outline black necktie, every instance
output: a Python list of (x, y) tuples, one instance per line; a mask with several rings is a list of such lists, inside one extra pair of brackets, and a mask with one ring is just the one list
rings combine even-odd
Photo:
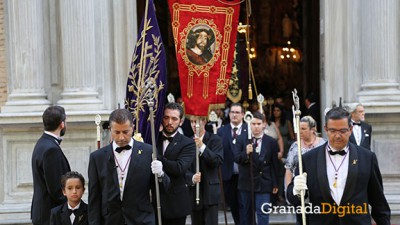
[(257, 138), (253, 137), (253, 144), (254, 148), (257, 148), (258, 146), (258, 142), (260, 139), (261, 138)]
[(167, 141), (172, 142), (173, 138), (174, 137), (168, 137), (164, 135), (160, 135), (162, 136), (160, 137), (162, 141), (169, 140)]
[(348, 153), (344, 150), (338, 151), (334, 151), (330, 150), (328, 151), (330, 155), (334, 155), (338, 154), (342, 156), (346, 155)]
[(234, 127), (233, 130), (233, 138), (236, 139), (237, 137), (237, 132), (238, 128), (236, 127)]
[(120, 153), (124, 150), (130, 150), (131, 148), (131, 146), (129, 145), (127, 145), (123, 147), (117, 147), (115, 151), (118, 153)]
[(361, 123), (352, 122), (353, 126), (358, 125), (356, 126), (361, 126)]

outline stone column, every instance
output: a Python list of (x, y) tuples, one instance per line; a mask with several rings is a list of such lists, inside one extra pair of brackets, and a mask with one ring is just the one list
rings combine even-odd
[(379, 1), (371, 0), (362, 1), (363, 6), (362, 15), (362, 49), (363, 79), (360, 92), (358, 94), (360, 101), (364, 103), (382, 104), (385, 105), (395, 103), (400, 110), (399, 103), (400, 99), (399, 80), (399, 35), (399, 26), (398, 22), (400, 18), (398, 13), (400, 4), (398, 0), (383, 0)]
[(58, 101), (58, 104), (63, 105), (66, 109), (73, 110), (97, 110), (102, 108), (102, 102), (99, 98), (99, 94), (96, 85), (98, 80), (102, 79), (101, 76), (97, 76), (96, 71), (96, 58), (103, 57), (102, 55), (96, 55), (95, 18), (95, 0), (86, 0), (84, 1), (59, 1), (60, 6), (59, 10), (60, 16), (60, 32), (61, 38), (60, 42), (61, 66), (61, 74), (63, 82), (63, 90), (61, 94), (61, 100)]
[(49, 47), (48, 42), (48, 35), (46, 32), (46, 10), (47, 6), (44, 0), (20, 0), (18, 1), (8, 1), (6, 8), (8, 15), (6, 20), (8, 25), (6, 33), (8, 53), (7, 52), (8, 64), (8, 91), (9, 95), (5, 104), (1, 109), (1, 113), (26, 112), (43, 111), (50, 103), (46, 92), (45, 78), (49, 74), (48, 51)]

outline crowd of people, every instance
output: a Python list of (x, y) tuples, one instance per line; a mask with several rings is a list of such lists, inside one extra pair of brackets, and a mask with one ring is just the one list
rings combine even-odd
[[(346, 110), (338, 106), (326, 112), (324, 127), (328, 140), (323, 139), (317, 129), (319, 120), (315, 120), (315, 112), (309, 109), (315, 105), (312, 96), (306, 99), (307, 113), (301, 118), (299, 126), (300, 140), (296, 140), (292, 115), (279, 103), (271, 104), (271, 109), (254, 107), (249, 119), (241, 103), (230, 104), (226, 109), (216, 110), (218, 121), (213, 124), (203, 118), (186, 118), (181, 104), (172, 102), (165, 105), (157, 146), (157, 156), (153, 156), (151, 145), (133, 139), (134, 126), (132, 113), (125, 109), (114, 110), (108, 119), (111, 143), (91, 153), (88, 168), (88, 204), (81, 200), (85, 190), (85, 180), (81, 174), (71, 170), (69, 163), (62, 150), (60, 144), (67, 127), (65, 110), (59, 106), (51, 106), (43, 112), (44, 133), (35, 146), (32, 156), (32, 167), (34, 190), (31, 212), (31, 218), (34, 225), (88, 224), (95, 225), (156, 225), (160, 219), (163, 225), (184, 225), (189, 214), (194, 225), (218, 225), (218, 210), (229, 210), (235, 223), (239, 225), (256, 224), (269, 225), (269, 215), (265, 212), (270, 205), (286, 206), (290, 205), (299, 206), (299, 193), (306, 193), (307, 202), (318, 206), (324, 203), (340, 205), (349, 204), (361, 205), (365, 203), (372, 207), (371, 213), (340, 216), (332, 214), (307, 214), (307, 224), (371, 224), (371, 215), (378, 225), (390, 225), (390, 210), (383, 193), (382, 180), (375, 154), (370, 151), (372, 127), (364, 122), (364, 108), (360, 103)], [(303, 161), (303, 174), (299, 174), (298, 148), (300, 144)], [(155, 204), (159, 196), (161, 209)], [(298, 214), (297, 224), (301, 224), (301, 218)]]

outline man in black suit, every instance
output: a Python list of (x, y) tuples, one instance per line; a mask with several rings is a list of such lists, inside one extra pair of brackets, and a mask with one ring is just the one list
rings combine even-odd
[(311, 92), (307, 94), (304, 101), (306, 108), (306, 112), (305, 110), (304, 116), (311, 116), (317, 123), (317, 131), (320, 132), (321, 130), (321, 125), (320, 127), (321, 121), (319, 106), (317, 104), (317, 96), (312, 92)]
[(63, 196), (60, 180), (62, 175), (70, 171), (70, 166), (68, 161), (60, 147), (61, 137), (65, 134), (66, 128), (66, 116), (64, 108), (60, 106), (49, 106), (44, 112), (42, 117), (44, 126), (44, 133), (37, 142), (33, 151), (32, 156), (33, 193), (31, 209), (31, 217), (33, 225), (48, 225), (50, 221), (50, 212), (52, 208), (66, 202), (66, 198)]
[(237, 163), (234, 162), (234, 149), (238, 139), (242, 137), (242, 135), (244, 139), (247, 135), (247, 124), (243, 124), (244, 111), (242, 105), (238, 103), (234, 103), (230, 106), (229, 113), (230, 123), (220, 128), (217, 133), (222, 139), (222, 143), (224, 150), (224, 161), (221, 167), (222, 173), (222, 177), (224, 189), (224, 198), (227, 204), (230, 208), (235, 224), (239, 224), (239, 200), (240, 202), (239, 194), (237, 190), (239, 169)]
[(371, 125), (367, 124), (364, 120), (365, 116), (365, 111), (363, 105), (359, 102), (355, 107), (350, 109), (351, 117), (353, 128), (352, 133), (350, 137), (350, 142), (368, 149), (371, 150), (372, 129)]
[[(220, 182), (218, 176), (218, 169), (223, 161), (223, 149), (220, 137), (214, 134), (205, 131), (205, 126), (207, 122), (205, 118), (201, 118), (199, 121), (199, 137), (195, 136), (194, 138), (199, 156), (199, 173), (196, 173), (196, 159), (192, 164), (191, 168), (188, 170), (187, 175), (188, 182), (191, 187), (193, 207), (192, 214), (191, 212), (192, 225), (218, 225), (218, 206), (221, 196)], [(199, 197), (199, 205), (196, 201), (196, 185), (198, 182), (200, 186)], [(193, 132), (196, 133), (196, 118), (191, 118), (191, 124)]]
[[(352, 131), (351, 120), (348, 112), (344, 108), (336, 107), (327, 112), (325, 120), (326, 121), (325, 128), (328, 138), (328, 143), (317, 148), (302, 155), (303, 167), (304, 173), (295, 177), (291, 184), (289, 184), (287, 191), (289, 201), (295, 205), (300, 205), (299, 194), (302, 190), (307, 190), (306, 195), (313, 207), (319, 207), (321, 213), (313, 213), (309, 214), (309, 225), (318, 225), (322, 224), (329, 225), (345, 224), (358, 225), (371, 225), (371, 216), (375, 221), (377, 225), (390, 225), (390, 209), (383, 192), (382, 179), (376, 156), (373, 152), (361, 147), (348, 142)], [(368, 208), (368, 204), (371, 208), (371, 215)], [(339, 207), (343, 207), (339, 210), (332, 210)]]
[[(89, 209), (88, 214), (89, 224), (94, 225), (155, 225), (155, 213), (150, 198), (150, 190), (153, 190), (155, 183), (154, 173), (159, 177), (160, 189), (168, 188), (169, 178), (164, 173), (162, 169), (162, 165), (160, 161), (152, 159), (152, 147), (145, 143), (136, 141), (132, 138), (133, 130), (133, 118), (131, 113), (125, 109), (117, 109), (112, 112), (109, 118), (110, 130), (112, 139), (112, 143), (91, 153), (90, 156), (88, 173), (89, 179), (89, 198), (88, 205)], [(153, 191), (152, 195), (156, 195)]]
[[(249, 137), (239, 139), (234, 151), (235, 162), (239, 163), (239, 178), (238, 187), (241, 199), (240, 210), (240, 225), (248, 225), (253, 224), (252, 221), (254, 218), (254, 213), (257, 213), (257, 224), (269, 225), (269, 215), (262, 212), (268, 208), (263, 206), (266, 204), (271, 203), (271, 194), (276, 194), (278, 191), (278, 169), (279, 165), (278, 156), (279, 148), (276, 140), (268, 136), (263, 133), (263, 126), (264, 116), (259, 112), (254, 112), (251, 123), (252, 139), (250, 144), (248, 138)], [(252, 201), (252, 194), (254, 197), (255, 212), (253, 212)]]
[(158, 155), (159, 160), (162, 162), (165, 173), (170, 177), (171, 182), (168, 190), (160, 190), (160, 196), (162, 216), (162, 225), (184, 225), (186, 221), (186, 218), (191, 212), (192, 207), (189, 192), (189, 188), (186, 182), (185, 175), (188, 169), (191, 165), (195, 156), (196, 150), (195, 144), (193, 140), (181, 134), (177, 131), (182, 122), (183, 116), (183, 109), (181, 105), (177, 103), (172, 102), (165, 105), (162, 123), (162, 129), (157, 145)]

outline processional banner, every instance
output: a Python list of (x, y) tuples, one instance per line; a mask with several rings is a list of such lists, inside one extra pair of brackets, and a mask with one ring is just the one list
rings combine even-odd
[(172, 23), (172, 27), (177, 58), (180, 81), (181, 94), (184, 103), (185, 113), (188, 116), (207, 116), (211, 109), (224, 107), (226, 99), (226, 95), (232, 68), (233, 56), (235, 49), (239, 13), (240, 9), (240, 5), (238, 0), (233, 1), (221, 0), (168, 0)]
[[(166, 59), (165, 52), (155, 12), (153, 0), (149, 0), (148, 5), (148, 9), (142, 21), (134, 52), (132, 58), (130, 71), (128, 77), (126, 91), (125, 108), (131, 111), (134, 117), (135, 129), (135, 140), (141, 139), (138, 135), (140, 131), (144, 142), (151, 144), (151, 133), (150, 114), (148, 104), (149, 97), (154, 104), (154, 119), (156, 131), (157, 131), (161, 123), (166, 93)], [(156, 139), (157, 141), (158, 132), (155, 132)]]

